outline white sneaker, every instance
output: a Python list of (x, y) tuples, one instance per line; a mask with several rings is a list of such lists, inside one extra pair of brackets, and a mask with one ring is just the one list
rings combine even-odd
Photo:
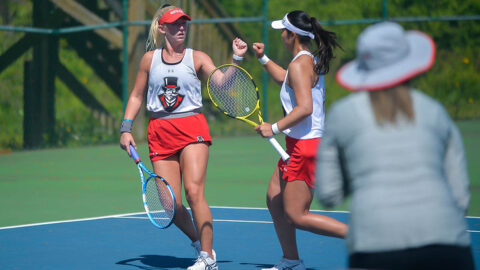
[[(201, 251), (202, 251), (201, 249), (201, 245), (199, 240), (196, 241), (191, 243), (191, 245), (194, 249), (195, 253), (195, 257), (198, 257), (199, 256)], [(213, 259), (216, 260), (216, 255), (215, 250), (212, 249), (212, 251)]]
[(216, 260), (211, 258), (207, 252), (203, 251), (201, 251), (194, 265), (191, 266), (186, 269), (189, 270), (218, 270), (218, 267), (216, 263)]
[(282, 258), (279, 263), (275, 264), (272, 268), (265, 268), (261, 270), (306, 270), (306, 268), (302, 260), (289, 260), (282, 257)]

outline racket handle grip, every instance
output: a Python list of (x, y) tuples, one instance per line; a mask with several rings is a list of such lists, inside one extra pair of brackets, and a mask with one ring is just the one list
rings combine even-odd
[(269, 137), (268, 140), (272, 145), (275, 149), (280, 155), (283, 161), (287, 161), (290, 157), (285, 151), (283, 148), (274, 137)]
[(129, 145), (129, 147), (132, 159), (138, 164), (141, 161), (139, 156), (134, 147), (132, 146), (134, 145)]

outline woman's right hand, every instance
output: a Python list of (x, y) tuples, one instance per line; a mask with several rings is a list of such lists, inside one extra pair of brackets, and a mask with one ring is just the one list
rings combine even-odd
[(120, 147), (127, 152), (130, 157), (131, 155), (129, 145), (132, 145), (136, 150), (136, 145), (132, 135), (130, 132), (124, 132), (121, 134), (120, 141)]
[(271, 137), (275, 135), (273, 132), (271, 123), (264, 122), (263, 123), (255, 127), (255, 129), (259, 135), (260, 135), (265, 138)]
[(264, 53), (265, 47), (264, 43), (253, 43), (252, 47), (255, 53), (255, 55), (258, 59), (259, 58), (263, 57)]

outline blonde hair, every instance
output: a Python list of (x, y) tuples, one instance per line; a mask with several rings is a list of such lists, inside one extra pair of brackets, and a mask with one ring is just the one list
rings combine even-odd
[(170, 5), (164, 5), (161, 7), (156, 11), (151, 24), (150, 28), (149, 35), (146, 42), (146, 51), (149, 51), (154, 50), (160, 47), (161, 47), (162, 43), (163, 36), (162, 35), (158, 30), (159, 22), (160, 18), (167, 12), (173, 9), (177, 8), (177, 7)]
[(397, 117), (401, 115), (406, 117), (410, 121), (414, 121), (414, 116), (413, 105), (408, 86), (406, 85), (401, 85), (396, 87), (395, 87), (384, 90), (376, 91), (369, 92), (370, 99), (371, 103), (377, 123), (381, 126), (388, 122), (395, 124), (397, 120)]

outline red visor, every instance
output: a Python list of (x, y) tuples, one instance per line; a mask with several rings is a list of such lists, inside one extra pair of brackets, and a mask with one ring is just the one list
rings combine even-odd
[(164, 14), (159, 20), (159, 24), (169, 23), (173, 23), (174, 22), (180, 18), (183, 17), (188, 20), (190, 21), (191, 19), (183, 10), (179, 8), (174, 8), (176, 9), (173, 9)]

